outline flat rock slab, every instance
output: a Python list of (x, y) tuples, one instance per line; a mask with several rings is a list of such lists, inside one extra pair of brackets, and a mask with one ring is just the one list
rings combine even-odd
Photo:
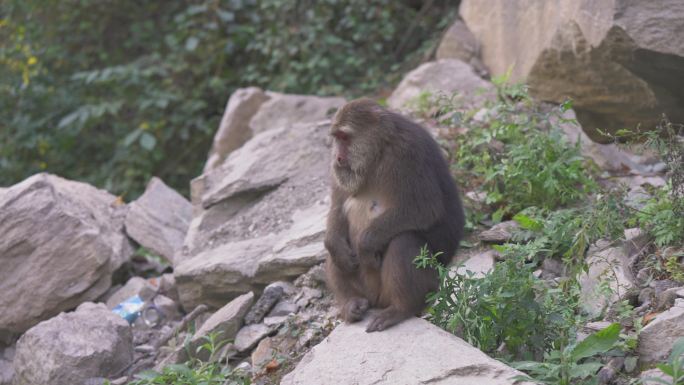
[(498, 385), (517, 383), (511, 378), (522, 374), (485, 354), (457, 337), (421, 319), (413, 318), (385, 331), (377, 333), (366, 333), (365, 329), (369, 316), (365, 321), (355, 324), (344, 324), (337, 327), (328, 337), (306, 354), (294, 370), (282, 379), (281, 385), (331, 385), (346, 384), (365, 385), (378, 384), (407, 385), (428, 384), (473, 385), (477, 384)]
[(166, 185), (161, 179), (153, 177), (148, 184), (143, 195), (129, 205), (130, 209), (127, 214), (125, 224), (127, 234), (139, 244), (173, 263), (174, 254), (181, 248), (192, 217), (192, 207), (189, 201), (177, 192)]
[(103, 304), (84, 303), (73, 312), (61, 314), (49, 320), (42, 322), (30, 329), (19, 339), (13, 364), (15, 372), (14, 385), (52, 385), (81, 384), (91, 378), (116, 376), (133, 361), (133, 339), (131, 329), (125, 320), (112, 312)]
[(322, 236), (325, 230), (326, 205), (316, 204), (310, 208), (300, 211), (293, 216), (295, 223), (291, 229), (278, 234), (273, 234), (251, 239), (228, 243), (200, 253), (178, 266), (174, 272), (182, 305), (186, 309), (191, 309), (202, 303), (215, 307), (220, 307), (227, 301), (246, 291), (257, 290), (274, 281), (293, 278), (304, 273), (311, 267), (323, 261), (326, 253), (322, 240)]
[(9, 335), (21, 333), (40, 322), (68, 309), (72, 309), (85, 301), (94, 300), (106, 292), (111, 285), (111, 273), (129, 259), (133, 250), (123, 230), (126, 206), (120, 203), (115, 196), (84, 183), (71, 181), (49, 174), (37, 174), (6, 190), (0, 197), (0, 289), (0, 342)]

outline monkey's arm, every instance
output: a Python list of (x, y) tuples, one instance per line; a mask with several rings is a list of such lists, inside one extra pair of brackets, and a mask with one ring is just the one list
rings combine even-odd
[(359, 262), (349, 243), (349, 224), (346, 216), (343, 210), (343, 205), (346, 197), (342, 191), (333, 186), (331, 207), (327, 219), (327, 223), (326, 234), (324, 244), (335, 264), (344, 271), (349, 272), (353, 271), (358, 268)]

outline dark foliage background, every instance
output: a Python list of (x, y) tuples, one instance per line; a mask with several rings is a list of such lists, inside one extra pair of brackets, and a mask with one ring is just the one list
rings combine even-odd
[(186, 195), (190, 178), (199, 174), (228, 96), (237, 87), (251, 85), (292, 93), (358, 95), (382, 88), (397, 80), (386, 74), (401, 72), (401, 64), (410, 65), (427, 53), (457, 10), (456, 1), (336, 0), (169, 0), (165, 1), (107, 0), (4, 0), (0, 5), (0, 187), (13, 184), (36, 172), (47, 171), (93, 184), (131, 199), (140, 193), (149, 177), (155, 174)]

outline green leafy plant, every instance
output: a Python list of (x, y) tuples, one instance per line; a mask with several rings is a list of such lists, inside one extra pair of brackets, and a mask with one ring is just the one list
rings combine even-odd
[(684, 336), (675, 341), (671, 352), (666, 363), (657, 364), (657, 368), (672, 378), (668, 381), (660, 378), (646, 378), (646, 380), (659, 383), (666, 385), (684, 385)]
[(129, 0), (115, 1), (6, 0), (0, 3), (0, 169), (0, 186), (13, 184), (36, 172), (49, 171), (68, 178), (82, 180), (131, 199), (140, 194), (153, 174), (187, 195), (189, 180), (200, 174), (227, 99), (236, 87), (259, 86), (277, 91), (327, 95), (334, 94), (357, 95), (393, 82), (405, 63), (411, 69), (436, 42), (442, 28), (452, 19), (457, 9), (445, 1), (431, 1), (418, 8), (404, 1), (380, 0), (310, 0), (216, 1), (212, 0), (147, 2)]
[(495, 353), (503, 343), (510, 356), (519, 357), (529, 357), (540, 356), (542, 352), (554, 342), (565, 337), (559, 334), (565, 330), (558, 325), (568, 325), (566, 309), (570, 308), (561, 292), (548, 290), (533, 274), (536, 265), (527, 261), (523, 258), (511, 258), (495, 265), (493, 270), (480, 278), (469, 272), (458, 274), (453, 270), (440, 264), (434, 255), (430, 255), (425, 247), (415, 261), (416, 267), (437, 269), (440, 279), (440, 285), (438, 290), (428, 296), (429, 309), (428, 313), (432, 322), (448, 331), (460, 336), (470, 343), (488, 353)]
[[(546, 354), (544, 362), (526, 361), (514, 362), (510, 364), (515, 368), (529, 373), (535, 382), (552, 385), (587, 384), (598, 384), (598, 380), (595, 376), (596, 372), (602, 367), (602, 363), (593, 358), (597, 355), (608, 352), (618, 342), (621, 328), (619, 323), (615, 323), (589, 336), (580, 342), (571, 344), (560, 350), (554, 350)], [(519, 376), (514, 379), (523, 380), (530, 380), (524, 376)]]
[(167, 365), (161, 372), (151, 370), (142, 372), (135, 375), (136, 380), (130, 383), (132, 385), (247, 385), (251, 384), (250, 378), (242, 373), (228, 367), (219, 364), (216, 359), (216, 355), (227, 341), (222, 341), (218, 339), (219, 334), (213, 333), (204, 337), (205, 342), (197, 348), (195, 353), (206, 351), (209, 357), (207, 361), (203, 361), (197, 358), (191, 358), (187, 363)]
[[(561, 117), (571, 106), (570, 102), (563, 103), (558, 109), (547, 111), (528, 97), (526, 86), (518, 84), (509, 85), (504, 79), (499, 79), (496, 83), (499, 97), (496, 102), (487, 106), (487, 119), (469, 119), (466, 123), (468, 128), (465, 134), (458, 135), (455, 140), (454, 170), (460, 180), (473, 189), (479, 189), (486, 193), (486, 203), (495, 209), (493, 218), (496, 222), (529, 206), (551, 209), (572, 203), (584, 197), (597, 187), (585, 168), (585, 161), (579, 150), (579, 142), (573, 145), (567, 142), (557, 124), (577, 124)], [(449, 101), (442, 100), (436, 104), (440, 111), (445, 111)], [(444, 114), (448, 116), (462, 118), (469, 115)]]

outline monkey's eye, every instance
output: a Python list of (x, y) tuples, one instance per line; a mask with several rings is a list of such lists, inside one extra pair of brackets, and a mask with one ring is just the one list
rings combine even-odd
[(342, 141), (348, 141), (350, 138), (349, 134), (346, 133), (341, 131), (337, 131), (332, 134), (332, 136), (335, 138)]

